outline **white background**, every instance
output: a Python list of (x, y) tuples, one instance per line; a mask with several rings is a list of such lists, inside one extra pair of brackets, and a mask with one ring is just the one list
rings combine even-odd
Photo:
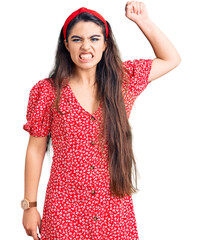
[[(201, 205), (202, 201), (201, 187), (202, 183), (202, 146), (202, 122), (201, 109), (202, 97), (201, 70), (202, 42), (200, 8), (199, 2), (147, 0), (146, 4), (150, 18), (168, 37), (181, 55), (182, 61), (178, 67), (164, 76), (150, 83), (136, 101), (129, 120), (132, 126), (134, 139), (134, 151), (140, 176), (139, 185), (140, 190), (138, 194), (133, 195), (134, 205), (140, 240), (180, 240), (202, 240), (202, 209)], [(25, 120), (29, 92), (32, 86), (38, 81), (48, 76), (53, 65), (57, 41), (62, 26), (67, 16), (75, 10), (83, 6), (99, 11), (111, 25), (120, 50), (123, 61), (136, 58), (154, 58), (155, 56), (149, 43), (136, 24), (125, 17), (125, 7), (126, 1), (119, 0), (113, 1), (104, 0), (100, 1), (91, 0), (79, 1), (49, 1), (45, 0), (25, 1), (11, 1), (7, 0), (0, 8), (1, 40), (0, 48), (1, 64), (1, 125), (1, 156), (0, 179), (1, 188), (0, 209), (1, 239), (29, 239), (24, 230), (22, 223), (22, 210), (20, 206), (20, 202), (24, 195), (24, 167), (25, 155), (29, 134), (22, 129)], [(42, 213), (45, 190), (49, 175), (50, 161), (45, 157), (38, 193), (38, 210)]]

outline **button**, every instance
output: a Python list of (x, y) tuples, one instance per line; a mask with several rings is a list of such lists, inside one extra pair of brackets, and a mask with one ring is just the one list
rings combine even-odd
[(96, 143), (93, 141), (91, 141), (91, 145), (94, 145)]
[(95, 190), (92, 190), (91, 193), (92, 194), (94, 195), (96, 193)]
[(91, 116), (91, 120), (94, 121), (95, 119), (95, 117)]
[(94, 218), (93, 216), (93, 220), (97, 221), (95, 220), (99, 219), (95, 216)]
[(90, 169), (93, 170), (94, 168), (93, 164), (92, 166), (91, 164)]

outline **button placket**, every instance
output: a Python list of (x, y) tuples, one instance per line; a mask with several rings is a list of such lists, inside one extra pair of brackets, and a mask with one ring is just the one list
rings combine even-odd
[(91, 141), (90, 143), (91, 145), (95, 145), (95, 141)]
[[(95, 121), (95, 117), (91, 115), (90, 117), (91, 121)], [(95, 141), (92, 140), (90, 143), (91, 145), (95, 145)]]
[(95, 117), (93, 116), (91, 116), (91, 121), (95, 121)]
[(94, 216), (93, 219), (95, 221), (99, 218), (96, 216)]
[[(91, 195), (95, 195), (96, 192), (93, 188), (91, 191)], [(95, 145), (95, 141), (91, 140), (93, 141), (90, 141), (90, 143), (93, 147)], [(95, 121), (96, 120), (94, 116), (92, 116), (90, 117), (91, 121)], [(91, 165), (90, 168), (90, 170), (94, 170), (95, 166), (93, 165)], [(97, 221), (98, 217), (96, 216), (94, 216), (93, 219), (95, 221)]]
[(94, 190), (92, 190), (91, 193), (93, 195), (97, 192)]
[(91, 170), (94, 170), (94, 166), (92, 164), (90, 167)]

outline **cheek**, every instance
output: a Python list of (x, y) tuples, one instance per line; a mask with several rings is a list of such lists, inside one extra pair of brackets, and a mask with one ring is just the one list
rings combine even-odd
[(99, 46), (99, 48), (97, 50), (97, 54), (101, 57), (102, 57), (104, 49), (103, 50), (103, 46)]
[(70, 49), (69, 53), (72, 59), (76, 59), (74, 58), (78, 57), (78, 51), (74, 48), (70, 48), (69, 51)]
[(77, 50), (78, 52), (78, 46), (75, 44), (69, 44), (69, 51), (72, 55), (76, 53)]

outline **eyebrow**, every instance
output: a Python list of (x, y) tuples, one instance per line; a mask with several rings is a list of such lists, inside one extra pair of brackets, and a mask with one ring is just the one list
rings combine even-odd
[[(74, 34), (71, 38), (71, 39), (76, 38), (80, 38), (81, 40), (82, 37), (75, 35)], [(101, 35), (93, 35), (89, 38), (97, 37), (101, 37)]]

